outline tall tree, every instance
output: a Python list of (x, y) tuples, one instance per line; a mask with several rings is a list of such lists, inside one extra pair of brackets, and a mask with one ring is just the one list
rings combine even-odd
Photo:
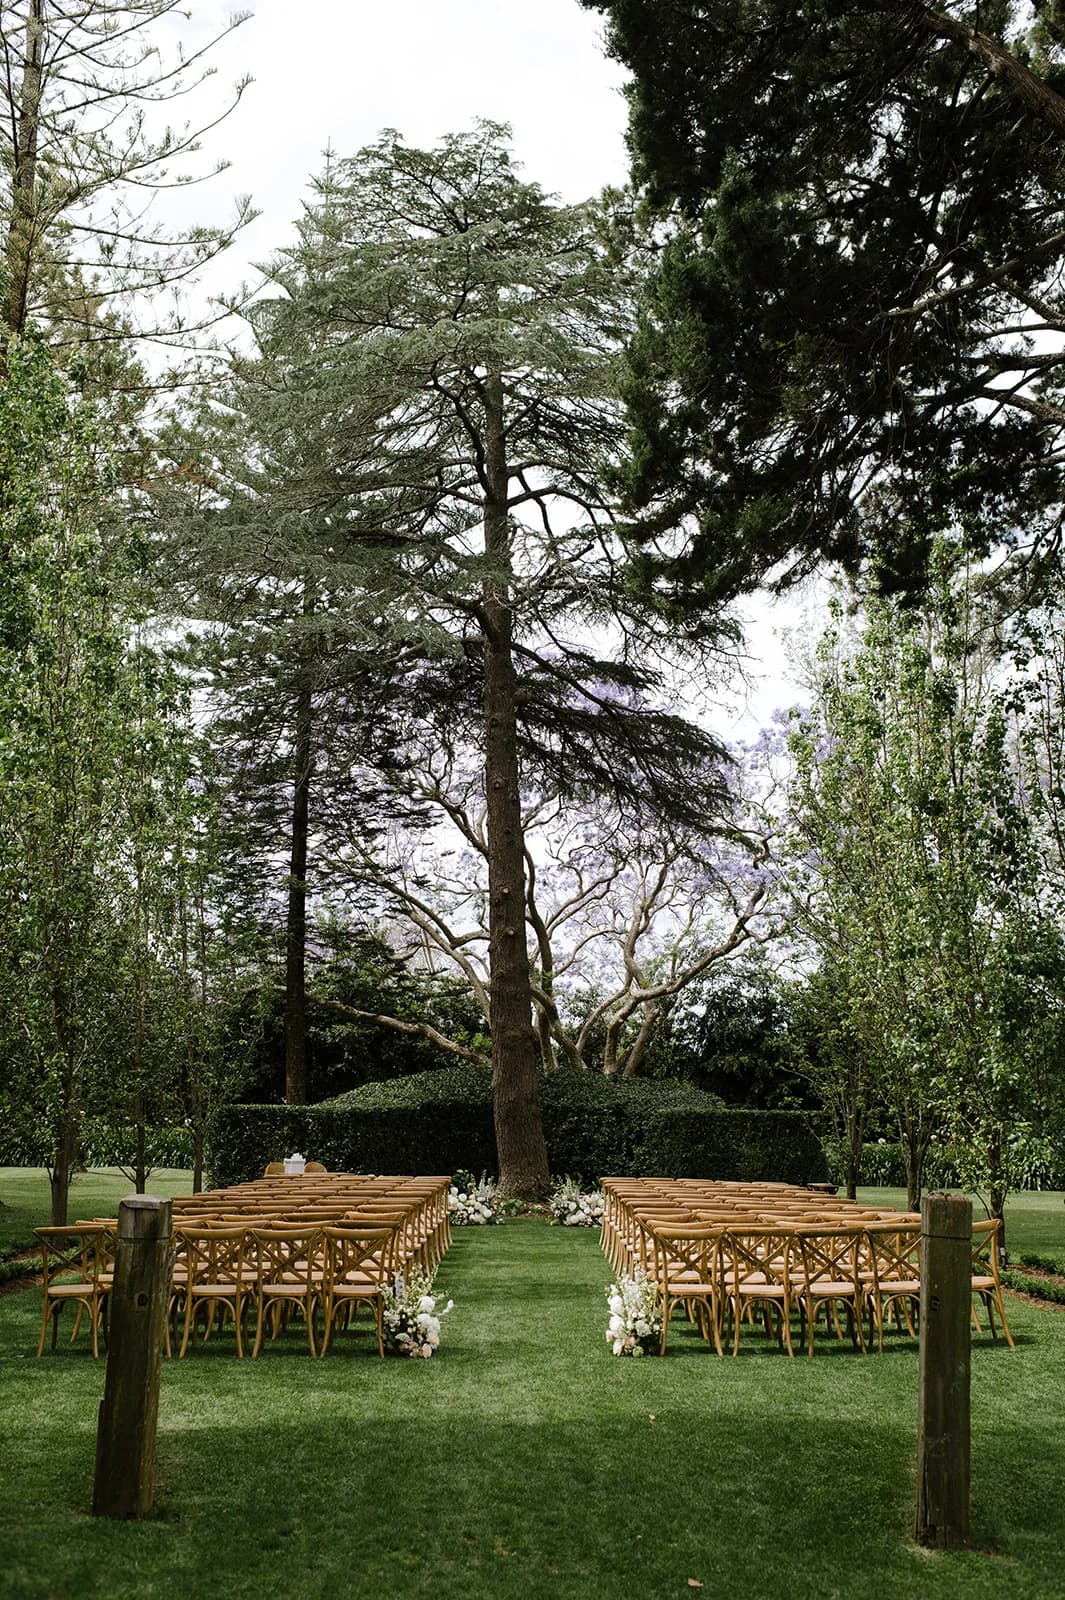
[[(786, 584), (827, 556), (853, 571), (869, 563), (885, 588), (920, 588), (933, 536), (955, 525), (978, 553), (1001, 543), (1016, 546), (1023, 586), (1058, 549), (1065, 357), (1060, 180), (1065, 150), (1065, 24), (1057, 5), (888, 3), (748, 0), (582, 0), (610, 15), (612, 51), (632, 69), (630, 136), (636, 173), (652, 212), (657, 257), (632, 351), (628, 394), (636, 447), (626, 485), (645, 539), (643, 575), (689, 609), (771, 578)], [(690, 520), (680, 544), (668, 537), (682, 515)]]
[[(434, 151), (411, 150), (395, 134), (331, 169), (328, 203), (309, 210), (299, 243), (274, 269), (281, 296), (257, 312), (277, 338), (299, 338), (309, 324), (315, 331), (314, 361), (290, 372), (283, 397), (287, 426), (313, 442), (319, 461), (305, 482), (305, 504), (328, 517), (334, 562), (375, 560), (374, 577), (362, 580), (394, 638), (416, 641), (424, 664), (404, 674), (411, 711), (456, 741), (468, 737), (482, 753), (487, 814), (493, 1084), (501, 1179), (513, 1194), (539, 1195), (547, 1183), (524, 928), (525, 878), (520, 793), (520, 762), (532, 763), (566, 791), (597, 784), (642, 806), (670, 798), (674, 810), (705, 816), (704, 755), (714, 745), (692, 727), (682, 734), (692, 770), (687, 781), (663, 762), (655, 735), (679, 720), (621, 706), (613, 690), (647, 681), (637, 630), (652, 631), (620, 587), (614, 509), (602, 484), (618, 438), (615, 366), (628, 286), (601, 246), (597, 221), (587, 208), (556, 206), (516, 175), (498, 126), (483, 123), (474, 134), (449, 137)], [(616, 649), (598, 652), (576, 640), (594, 624)]]

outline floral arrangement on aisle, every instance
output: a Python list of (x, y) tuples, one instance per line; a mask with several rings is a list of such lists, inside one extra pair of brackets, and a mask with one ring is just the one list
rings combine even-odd
[(610, 1314), (609, 1323), (605, 1335), (614, 1355), (639, 1357), (659, 1353), (662, 1328), (662, 1310), (657, 1288), (638, 1268), (635, 1277), (620, 1276), (617, 1283), (610, 1285), (606, 1292)]
[(600, 1227), (603, 1218), (604, 1200), (601, 1191), (582, 1191), (576, 1182), (568, 1178), (557, 1183), (548, 1201), (548, 1207), (554, 1222), (567, 1226)]
[(449, 1193), (449, 1205), (450, 1219), (453, 1226), (489, 1225), (501, 1221), (504, 1208), (502, 1197), (495, 1182), (483, 1175), (476, 1181), (470, 1173), (460, 1172), (453, 1177)]
[(453, 1302), (449, 1300), (446, 1306), (438, 1310), (439, 1297), (432, 1292), (432, 1280), (420, 1274), (413, 1274), (408, 1278), (398, 1275), (386, 1297), (383, 1318), (386, 1349), (392, 1353), (419, 1358), (430, 1358), (440, 1343), (441, 1318), (452, 1310)]

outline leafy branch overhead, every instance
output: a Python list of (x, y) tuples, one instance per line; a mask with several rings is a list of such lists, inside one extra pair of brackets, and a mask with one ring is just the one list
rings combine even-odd
[[(787, 585), (828, 557), (854, 573), (868, 567), (886, 589), (920, 589), (933, 536), (956, 526), (977, 555), (1003, 545), (1037, 561), (1021, 580), (1028, 585), (1059, 546), (1065, 355), (1060, 191), (1065, 153), (1065, 29), (1055, 6), (810, 3), (681, 0), (664, 11), (650, 0), (582, 0), (610, 15), (612, 51), (632, 69), (630, 138), (657, 262), (632, 344), (627, 395), (636, 451), (625, 483), (645, 541), (640, 577), (687, 609), (771, 579)], [(682, 516), (691, 531), (679, 544), (667, 537)]]

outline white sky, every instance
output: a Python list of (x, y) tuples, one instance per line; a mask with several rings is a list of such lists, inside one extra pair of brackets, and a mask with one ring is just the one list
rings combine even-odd
[[(525, 178), (571, 202), (626, 181), (624, 70), (604, 54), (602, 17), (569, 0), (320, 0), (304, 6), (293, 0), (258, 0), (253, 15), (210, 55), (218, 76), (197, 98), (221, 104), (227, 87), (247, 73), (254, 79), (235, 113), (205, 141), (202, 161), (230, 160), (229, 171), (174, 198), (186, 221), (224, 221), (237, 194), (249, 193), (261, 215), (216, 263), (203, 287), (215, 294), (231, 294), (258, 281), (254, 267), (292, 239), (294, 221), (327, 147), (344, 157), (373, 141), (384, 127), (395, 127), (408, 142), (427, 146), (484, 118), (511, 124), (514, 150)], [(750, 621), (748, 687), (739, 686), (714, 730), (728, 737), (748, 737), (779, 708), (801, 698), (777, 633), (795, 629), (798, 608), (758, 598), (741, 608)], [(233, 8), (216, 0), (200, 0), (191, 19), (192, 38), (203, 42), (222, 25)]]
[[(213, 99), (245, 73), (255, 78), (236, 113), (205, 143), (204, 156), (231, 160), (230, 171), (188, 196), (196, 215), (223, 219), (233, 194), (249, 193), (262, 214), (222, 262), (225, 287), (234, 290), (252, 261), (262, 260), (289, 239), (311, 176), (320, 171), (327, 146), (346, 157), (375, 139), (383, 127), (395, 127), (409, 143), (429, 146), (445, 134), (469, 129), (478, 117), (511, 124), (514, 150), (527, 179), (572, 202), (626, 180), (624, 72), (601, 48), (601, 19), (572, 0), (319, 0), (303, 7), (290, 0), (257, 0), (253, 16), (211, 54), (217, 70)], [(209, 0), (196, 6), (192, 29), (199, 40), (216, 30), (233, 8)]]

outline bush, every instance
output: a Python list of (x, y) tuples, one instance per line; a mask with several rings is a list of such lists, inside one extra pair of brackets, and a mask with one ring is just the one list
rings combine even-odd
[[(861, 1183), (875, 1187), (906, 1187), (907, 1179), (903, 1146), (897, 1142), (876, 1142), (863, 1145), (861, 1168)], [(926, 1158), (923, 1180), (925, 1188), (969, 1188), (963, 1155), (945, 1143), (933, 1147)], [(1046, 1189), (1055, 1190), (1065, 1187), (1065, 1171), (1058, 1162), (1059, 1170), (1054, 1170), (1054, 1164), (1033, 1164), (1029, 1171), (1020, 1170), (1016, 1189)], [(840, 1146), (826, 1140), (825, 1151), (828, 1166), (834, 1181), (843, 1182), (843, 1171)]]
[[(649, 1174), (806, 1182), (822, 1179), (827, 1174), (821, 1149), (800, 1113), (726, 1110), (716, 1098), (683, 1084), (614, 1080), (562, 1070), (541, 1080), (543, 1115), (551, 1169), (583, 1183), (595, 1183), (600, 1177)], [(497, 1173), (489, 1073), (475, 1067), (457, 1067), (363, 1086), (319, 1106), (229, 1106), (216, 1115), (208, 1136), (210, 1182), (217, 1186), (261, 1177), (265, 1164), (297, 1150), (335, 1170), (387, 1173), (452, 1173), (462, 1168)]]
[[(85, 1168), (131, 1167), (135, 1160), (136, 1130), (132, 1125), (111, 1123), (100, 1119), (87, 1119), (82, 1126), (80, 1137), (80, 1157)], [(146, 1153), (149, 1167), (189, 1168), (193, 1163), (193, 1140), (191, 1129), (180, 1126), (171, 1128), (151, 1128), (146, 1131)], [(52, 1143), (45, 1130), (39, 1128), (0, 1138), (0, 1166), (48, 1166), (53, 1156)]]

